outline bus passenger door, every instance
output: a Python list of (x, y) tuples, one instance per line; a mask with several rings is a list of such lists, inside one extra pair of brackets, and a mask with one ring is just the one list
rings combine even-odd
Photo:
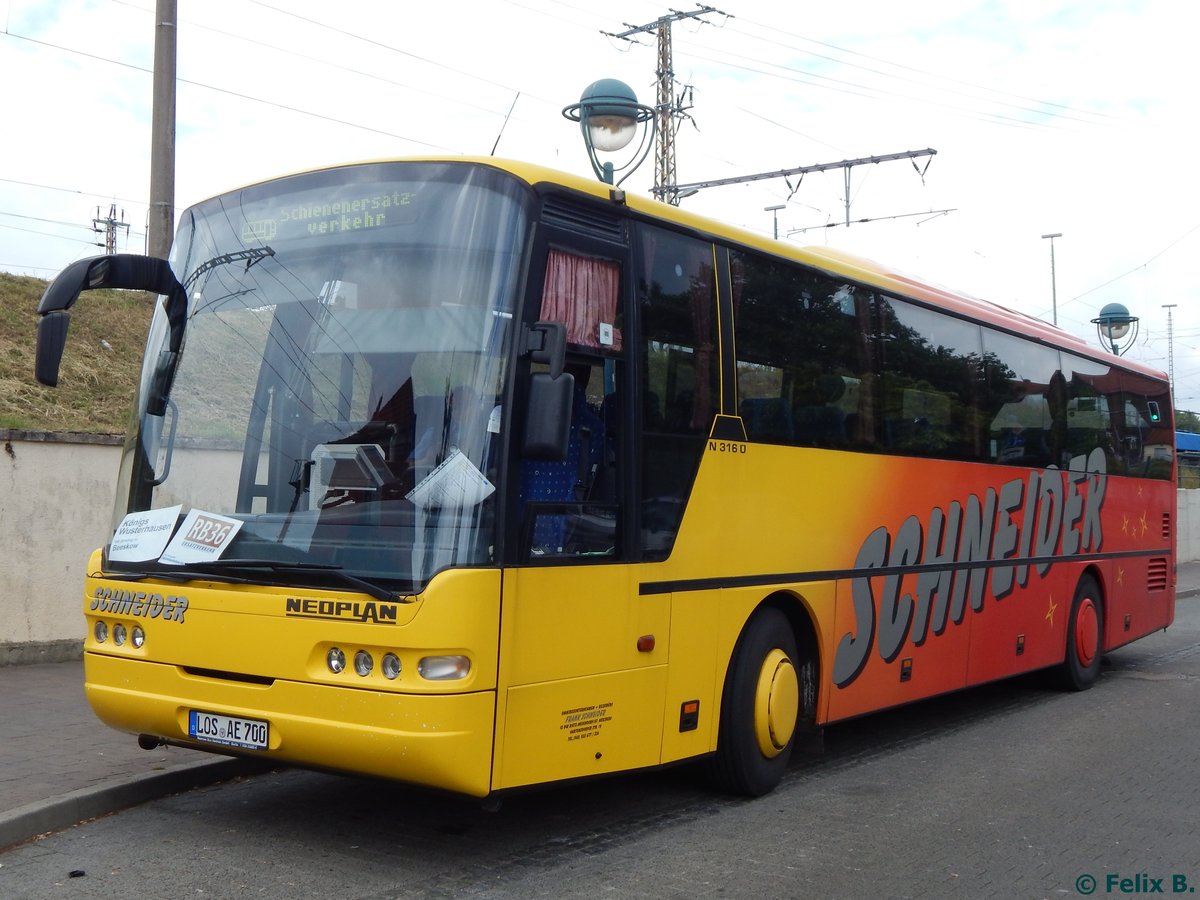
[(569, 439), (564, 458), (534, 458), (532, 450), (516, 464), (515, 520), (508, 539), (517, 541), (516, 566), (505, 570), (494, 787), (498, 789), (653, 765), (659, 763), (669, 634), (669, 597), (639, 597), (627, 561), (628, 439), (626, 423), (629, 405), (622, 327), (627, 320), (620, 312), (624, 270), (617, 258), (549, 247), (538, 320), (564, 323), (567, 351), (563, 375), (571, 384)]
[(659, 762), (670, 620), (669, 595), (642, 597), (624, 557), (620, 421), (622, 381), (616, 361), (571, 355), (566, 366), (575, 387), (566, 460), (522, 460), (518, 501), (521, 563), (504, 574), (500, 684), (505, 693), (499, 700), (497, 754), (493, 785), (497, 789), (654, 765)]

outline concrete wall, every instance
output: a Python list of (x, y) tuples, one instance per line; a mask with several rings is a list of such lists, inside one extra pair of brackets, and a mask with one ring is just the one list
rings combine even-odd
[(1177, 518), (1177, 556), (1180, 563), (1200, 560), (1200, 489), (1180, 489), (1178, 493)]
[(110, 436), (55, 434), (0, 429), (0, 546), (0, 663), (52, 661), (78, 657), (85, 624), (81, 610), (84, 574), (89, 554), (109, 537), (122, 439)]
[[(0, 536), (0, 665), (78, 658), (84, 631), (82, 604), (84, 574), (89, 554), (110, 537), (122, 438), (72, 434), (50, 434), (0, 429)], [(1179, 562), (1200, 560), (1200, 489), (1180, 490), (1177, 515)], [(206, 472), (236, 464), (237, 453), (206, 453)]]

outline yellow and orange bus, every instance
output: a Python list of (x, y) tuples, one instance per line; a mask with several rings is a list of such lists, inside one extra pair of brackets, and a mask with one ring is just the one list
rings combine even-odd
[(827, 249), (797, 249), (575, 176), (493, 159), (423, 159), (346, 165), (255, 184), (200, 203), (183, 213), (169, 261), (119, 255), (75, 262), (49, 286), (40, 304), (38, 379), (55, 384), (71, 305), (90, 287), (138, 288), (160, 294), (123, 458), (111, 541), (90, 559), (84, 595), (86, 695), (101, 720), (141, 740), (378, 776), (483, 797), (551, 782), (702, 759), (724, 788), (757, 796), (777, 784), (796, 742), (838, 720), (1032, 670), (1048, 669), (1073, 690), (1092, 685), (1105, 652), (1172, 623), (1175, 576), (1173, 409), (1163, 374), (1114, 357), (1044, 323)]

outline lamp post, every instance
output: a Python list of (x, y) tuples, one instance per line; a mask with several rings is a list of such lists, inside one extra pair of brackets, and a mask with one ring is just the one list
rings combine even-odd
[[(629, 86), (616, 79), (601, 79), (586, 87), (579, 102), (563, 109), (563, 117), (579, 123), (593, 169), (600, 180), (606, 184), (618, 185), (644, 161), (653, 143), (655, 109), (639, 104), (633, 91)], [(628, 146), (639, 126), (645, 124), (641, 141), (629, 162), (617, 169), (608, 161), (601, 162), (596, 152), (617, 152)], [(615, 171), (625, 171), (620, 181), (614, 183)]]
[(769, 211), (773, 213), (773, 229), (774, 239), (778, 241), (778, 212), (786, 207), (783, 204), (764, 207), (764, 211)]
[(1057, 307), (1056, 284), (1054, 239), (1062, 236), (1062, 233), (1054, 233), (1050, 234), (1043, 234), (1041, 238), (1050, 240), (1051, 275), (1052, 277), (1052, 304), (1053, 324), (1057, 327)]
[[(1114, 302), (1106, 305), (1102, 308), (1098, 317), (1091, 320), (1096, 326), (1101, 345), (1110, 350), (1114, 355), (1121, 356), (1136, 340), (1139, 321), (1138, 317), (1132, 316), (1127, 308), (1122, 304)], [(1132, 329), (1132, 334), (1122, 350), (1118, 342), (1123, 341)]]

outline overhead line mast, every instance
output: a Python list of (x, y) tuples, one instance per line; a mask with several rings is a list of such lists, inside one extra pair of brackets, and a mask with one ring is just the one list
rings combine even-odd
[(656, 127), (655, 174), (652, 194), (658, 199), (678, 207), (682, 193), (675, 187), (676, 169), (675, 139), (679, 122), (687, 117), (687, 110), (691, 108), (692, 87), (686, 84), (676, 96), (672, 56), (671, 26), (673, 22), (688, 19), (697, 19), (712, 12), (730, 18), (728, 14), (709, 6), (699, 5), (697, 9), (685, 12), (675, 11), (652, 22), (638, 26), (626, 24), (627, 30), (621, 33), (601, 32), (607, 36), (632, 42), (632, 35), (654, 31), (657, 36), (657, 94), (655, 110)]
[[(851, 225), (851, 197), (850, 184), (851, 170), (854, 166), (903, 159), (936, 156), (936, 150), (926, 149), (798, 167), (744, 176), (679, 184), (677, 180), (675, 142), (679, 121), (688, 117), (687, 110), (691, 108), (692, 85), (685, 85), (676, 95), (672, 56), (671, 26), (674, 22), (689, 19), (698, 20), (711, 13), (733, 18), (729, 14), (708, 5), (698, 5), (696, 9), (684, 12), (672, 10), (670, 15), (660, 17), (653, 22), (635, 26), (625, 22), (626, 30), (619, 33), (603, 31), (606, 36), (635, 43), (633, 35), (653, 32), (657, 35), (658, 55), (657, 76), (655, 171), (652, 193), (659, 200), (678, 206), (682, 198), (705, 188), (794, 175), (840, 168), (844, 170), (845, 194), (845, 226)], [(922, 167), (913, 165), (922, 179), (931, 159)], [(939, 210), (934, 212), (944, 214), (950, 210)]]
[(104, 246), (106, 255), (113, 255), (116, 251), (116, 234), (119, 229), (124, 229), (127, 236), (129, 231), (129, 224), (124, 221), (124, 210), (121, 211), (121, 218), (117, 220), (117, 209), (115, 202), (110, 205), (108, 217), (101, 217), (98, 206), (96, 216), (93, 220), (93, 231), (104, 236), (104, 240), (102, 244), (98, 242), (96, 246)]

